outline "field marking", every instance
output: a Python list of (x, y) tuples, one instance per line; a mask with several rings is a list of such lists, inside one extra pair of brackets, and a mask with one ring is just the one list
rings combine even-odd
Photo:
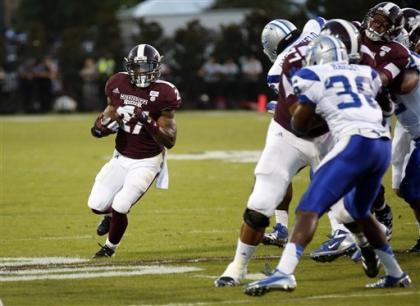
[[(139, 266), (123, 267), (125, 271), (113, 271), (89, 272), (93, 270), (121, 270), (121, 267), (97, 267), (75, 268), (69, 270), (78, 271), (78, 273), (56, 274), (45, 274), (50, 270), (43, 271), (40, 273), (32, 275), (29, 274), (17, 275), (13, 272), (9, 272), (9, 274), (5, 276), (0, 276), (0, 282), (14, 282), (25, 281), (48, 280), (82, 279), (120, 276), (124, 277), (129, 276), (147, 275), (166, 274), (174, 274), (192, 272), (201, 271), (201, 268), (193, 267), (158, 266)], [(20, 272), (32, 272), (36, 273), (36, 270), (29, 270)], [(61, 269), (52, 269), (56, 271)]]
[(257, 162), (261, 154), (260, 150), (256, 151), (246, 150), (234, 150), (230, 151), (206, 151), (194, 153), (184, 154), (174, 154), (168, 153), (168, 160), (221, 160), (229, 162), (248, 163), (253, 163)]
[[(321, 300), (343, 298), (360, 298), (373, 297), (396, 296), (419, 295), (419, 292), (387, 292), (383, 293), (361, 294), (341, 294), (323, 295), (304, 297), (300, 298), (300, 297), (293, 298), (287, 297), (285, 299), (285, 295), (290, 296), (290, 293), (277, 293), (281, 299), (282, 303), (294, 302), (292, 303), (306, 302), (309, 300)], [(129, 306), (193, 306), (210, 305), (233, 304), (254, 304), (255, 300), (253, 298), (252, 300), (248, 299), (249, 300), (233, 300), (227, 301), (207, 302), (185, 303), (179, 303), (157, 304), (132, 304)], [(223, 288), (218, 290), (224, 290)]]

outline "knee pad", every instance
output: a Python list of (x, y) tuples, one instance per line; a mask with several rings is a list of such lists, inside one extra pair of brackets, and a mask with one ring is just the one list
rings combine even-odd
[(259, 230), (268, 226), (269, 224), (269, 218), (266, 216), (258, 212), (247, 208), (243, 214), (243, 218), (244, 222), (252, 228), (256, 230)]

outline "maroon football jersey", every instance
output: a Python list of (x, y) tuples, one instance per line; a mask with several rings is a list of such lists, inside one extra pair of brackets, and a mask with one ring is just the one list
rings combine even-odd
[(309, 41), (303, 41), (290, 49), (285, 58), (282, 65), (282, 72), (280, 76), (279, 89), (278, 102), (275, 111), (273, 119), (284, 128), (293, 133), (294, 132), (291, 126), (291, 115), (289, 109), (290, 106), (298, 100), (292, 91), (291, 79), (295, 72), (301, 68), (302, 68), (307, 49), (307, 45), (311, 42)]
[(369, 49), (373, 56), (375, 61), (375, 69), (380, 72), (384, 73), (388, 79), (390, 84), (398, 75), (403, 70), (408, 67), (410, 56), (409, 50), (401, 44), (395, 41), (389, 42), (378, 42), (372, 41), (362, 34), (362, 41), (363, 45)]
[(105, 95), (110, 98), (112, 105), (116, 108), (121, 107), (124, 114), (123, 120), (124, 126), (118, 130), (116, 138), (116, 150), (123, 155), (135, 159), (140, 159), (152, 157), (162, 152), (163, 146), (155, 141), (146, 129), (137, 120), (132, 117), (136, 108), (140, 108), (152, 118), (156, 121), (163, 110), (178, 109), (181, 104), (181, 99), (177, 88), (169, 82), (158, 80), (154, 82), (146, 88), (138, 88), (131, 84), (127, 73), (119, 72), (110, 77), (105, 86)]

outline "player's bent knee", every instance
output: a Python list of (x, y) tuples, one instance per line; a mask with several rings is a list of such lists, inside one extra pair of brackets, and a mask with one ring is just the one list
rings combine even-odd
[(142, 196), (143, 192), (139, 189), (132, 188), (128, 191), (129, 190), (123, 190), (121, 191), (116, 195), (112, 204), (112, 209), (119, 213), (124, 214), (128, 214), (131, 208), (139, 199)]
[(102, 213), (106, 211), (109, 207), (110, 205), (109, 200), (104, 198), (105, 197), (97, 196), (91, 194), (88, 200), (88, 206), (93, 212), (98, 211)]
[(101, 211), (91, 208), (91, 211), (95, 214), (100, 214), (98, 215), (103, 214), (106, 212), (102, 211)]
[(113, 211), (114, 211), (120, 214), (128, 214), (130, 210), (131, 206), (132, 205), (114, 205), (113, 203), (112, 207)]
[(252, 228), (256, 230), (267, 227), (269, 224), (269, 218), (266, 216), (256, 211), (246, 208), (245, 213), (244, 211), (243, 218), (244, 222)]

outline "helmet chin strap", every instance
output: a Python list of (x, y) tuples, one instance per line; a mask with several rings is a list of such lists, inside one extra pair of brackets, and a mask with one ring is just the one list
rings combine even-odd
[(146, 75), (141, 75), (136, 77), (135, 82), (136, 87), (143, 88), (145, 88), (149, 86), (151, 82), (148, 79)]

